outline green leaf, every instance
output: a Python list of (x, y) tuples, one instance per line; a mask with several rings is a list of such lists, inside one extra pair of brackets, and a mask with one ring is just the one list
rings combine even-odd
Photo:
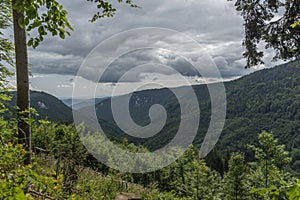
[(60, 38), (65, 39), (65, 35), (64, 31), (60, 31), (59, 34)]
[(23, 18), (19, 18), (18, 22), (19, 26), (23, 29), (25, 27), (24, 18), (22, 17)]
[(28, 199), (27, 198), (26, 195), (25, 195), (23, 190), (19, 187), (16, 187), (15, 190), (15, 196), (14, 194), (15, 198), (15, 199), (24, 200)]
[(28, 42), (27, 46), (28, 45), (29, 46), (33, 46), (33, 39), (31, 38)]
[(43, 34), (45, 31), (43, 26), (40, 26), (38, 29), (39, 34), (42, 35), (43, 35)]

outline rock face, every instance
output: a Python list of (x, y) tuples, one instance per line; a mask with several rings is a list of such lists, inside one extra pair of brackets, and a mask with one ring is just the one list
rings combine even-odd
[(140, 196), (133, 193), (128, 193), (122, 192), (116, 196), (114, 200), (141, 200), (141, 197)]

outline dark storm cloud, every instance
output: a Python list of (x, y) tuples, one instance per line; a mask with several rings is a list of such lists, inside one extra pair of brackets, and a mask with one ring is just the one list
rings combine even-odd
[[(119, 32), (133, 28), (148, 27), (160, 27), (173, 29), (184, 33), (197, 40), (200, 44), (216, 63), (223, 77), (234, 77), (248, 73), (243, 67), (243, 60), (241, 60), (241, 54), (243, 50), (241, 44), (243, 33), (242, 25), (243, 21), (234, 10), (232, 4), (226, 0), (205, 0), (201, 1), (197, 0), (167, 0), (163, 1), (154, 0), (150, 1), (140, 1), (136, 2), (141, 8), (133, 9), (123, 4), (116, 4), (117, 12), (115, 17), (108, 19), (104, 19), (92, 24), (88, 21), (96, 10), (95, 5), (89, 2), (81, 1), (63, 1), (62, 3), (69, 13), (69, 19), (75, 30), (71, 33), (71, 37), (69, 37), (64, 40), (49, 37), (35, 50), (29, 50), (30, 56), (31, 69), (33, 73), (45, 73), (68, 74), (75, 75), (82, 62), (92, 49), (98, 44), (109, 37)], [(159, 63), (170, 66), (179, 72), (187, 76), (194, 76), (199, 74), (183, 59), (175, 55), (170, 54), (166, 54), (158, 56), (157, 51), (146, 51), (134, 52), (121, 57), (114, 62), (110, 67), (102, 81), (115, 81), (134, 65), (144, 64), (147, 62)], [(86, 78), (96, 81), (99, 77), (93, 76), (98, 69), (97, 67), (89, 67), (86, 72)], [(124, 45), (135, 45), (135, 43), (144, 42), (138, 38), (133, 38), (130, 42), (123, 41), (117, 46), (116, 52)], [(164, 71), (161, 67), (149, 67), (149, 72), (161, 73), (167, 75), (171, 71)], [(130, 78), (128, 77), (127, 81), (140, 81), (144, 77), (140, 74), (136, 73)], [(103, 56), (102, 59), (108, 59), (110, 56)], [(149, 41), (154, 38), (148, 37)], [(201, 53), (190, 51), (195, 54)], [(196, 60), (198, 56), (194, 56)]]
[(167, 66), (174, 69), (177, 72), (185, 76), (200, 76), (199, 72), (193, 67), (193, 65), (183, 58), (174, 54), (168, 52), (164, 53), (159, 52), (159, 50), (155, 49), (144, 49), (142, 50), (138, 50), (134, 51), (122, 56), (110, 65), (108, 67), (105, 71), (100, 81), (101, 82), (117, 82), (125, 73), (135, 69), (137, 67), (143, 65), (149, 65), (141, 71), (136, 71), (129, 77), (127, 77), (126, 81), (131, 82), (141, 81), (144, 77), (140, 73), (157, 73), (165, 75), (171, 75), (176, 73), (167, 69), (162, 66)]

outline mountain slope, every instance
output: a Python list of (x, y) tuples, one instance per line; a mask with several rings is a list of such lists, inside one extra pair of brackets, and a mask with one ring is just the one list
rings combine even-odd
[(262, 130), (272, 131), (275, 135), (282, 143), (286, 144), (289, 149), (300, 147), (300, 69), (296, 67), (299, 63), (298, 61), (285, 64), (269, 69), (265, 69), (226, 84), (228, 100), (227, 120), (223, 135), (219, 145), (224, 147), (233, 144), (238, 147), (248, 141), (253, 142), (256, 135)]
[[(46, 118), (51, 121), (60, 122), (69, 122), (73, 121), (72, 112), (71, 108), (65, 105), (62, 101), (55, 97), (51, 95), (44, 92), (35, 91), (31, 91), (30, 94), (30, 101), (31, 107), (35, 109), (37, 111), (38, 115), (39, 116), (33, 116), (34, 118), (39, 119), (46, 119)], [(11, 106), (15, 106), (16, 104), (16, 94), (17, 93), (13, 92), (11, 102), (7, 103)]]
[(104, 100), (108, 98), (109, 97), (105, 97), (101, 98), (87, 99), (75, 99), (69, 98), (61, 99), (63, 102), (65, 104), (71, 108), (74, 109), (80, 109), (85, 107), (94, 105), (99, 103)]
[[(300, 69), (296, 67), (299, 63), (297, 61), (285, 64), (269, 69), (265, 69), (251, 74), (236, 80), (225, 83), (227, 98), (227, 116), (225, 126), (217, 146), (223, 152), (229, 151), (246, 150), (245, 144), (253, 143), (257, 142), (257, 134), (262, 130), (272, 131), (279, 140), (287, 145), (288, 149), (300, 148)], [(140, 139), (128, 136), (115, 125), (111, 110), (111, 99), (107, 99), (96, 105), (96, 109), (98, 118), (107, 121), (115, 126), (115, 129), (105, 130), (105, 124), (102, 124), (104, 130), (109, 134), (121, 137), (126, 137), (129, 141), (147, 146), (149, 149), (154, 150), (163, 146), (173, 138), (177, 131), (180, 120), (180, 108), (175, 96), (167, 89), (156, 89), (136, 92), (132, 95), (129, 106), (132, 119), (139, 125), (147, 125), (150, 121), (148, 114), (150, 107), (154, 104), (160, 104), (166, 109), (168, 117), (167, 122), (161, 132), (154, 136), (147, 139)], [(206, 85), (196, 85), (194, 89), (198, 99), (201, 116), (198, 134), (194, 142), (197, 146), (201, 145), (203, 138), (206, 133), (211, 115), (209, 94)], [(192, 114), (194, 108), (190, 108)], [(117, 98), (123, 98), (126, 96), (116, 97)]]

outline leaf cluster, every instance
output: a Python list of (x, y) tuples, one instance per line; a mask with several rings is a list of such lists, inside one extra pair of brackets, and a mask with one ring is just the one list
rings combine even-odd
[(34, 30), (38, 33), (36, 37), (31, 37), (28, 42), (28, 45), (34, 47), (34, 48), (38, 46), (41, 41), (42, 43), (44, 36), (50, 33), (54, 36), (59, 35), (60, 38), (64, 39), (66, 34), (70, 35), (69, 30), (73, 30), (67, 18), (67, 12), (59, 2), (55, 0), (38, 0), (36, 1), (32, 0), (26, 1), (18, 0), (14, 0), (13, 3), (13, 9), (24, 15), (20, 18), (18, 22), (21, 28), (25, 28), (27, 32)]
[(274, 60), (280, 59), (285, 60), (299, 58), (300, 53), (300, 27), (296, 25), (300, 19), (300, 1), (296, 0), (287, 0), (283, 1), (279, 0), (235, 0), (236, 10), (240, 12), (244, 20), (244, 33), (245, 35), (243, 43), (246, 49), (243, 55), (247, 59), (246, 68), (264, 63), (262, 59), (265, 53), (259, 48), (259, 42), (264, 42), (265, 46), (265, 49), (271, 48), (275, 50)]

